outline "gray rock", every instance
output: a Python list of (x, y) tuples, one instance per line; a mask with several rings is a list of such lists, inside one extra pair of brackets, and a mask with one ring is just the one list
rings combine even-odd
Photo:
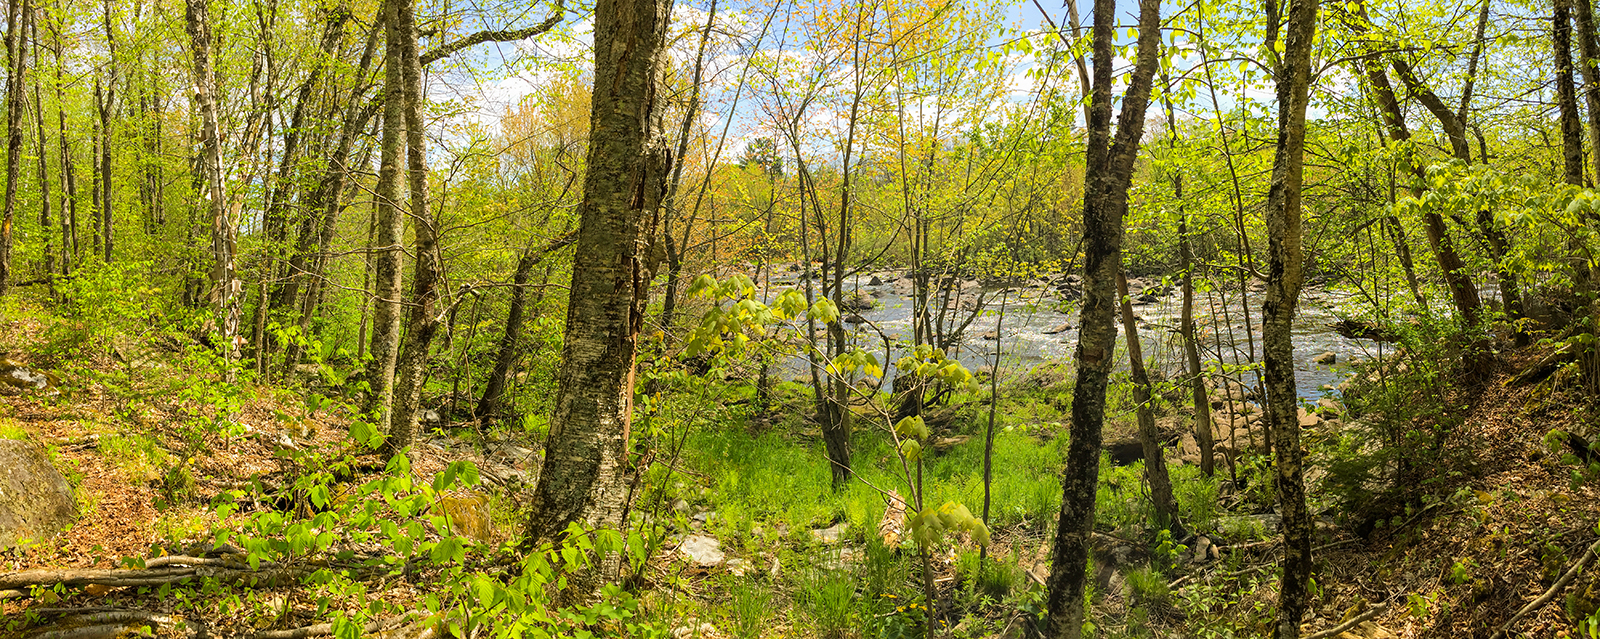
[(52, 386), (51, 379), (47, 374), (33, 372), (26, 368), (12, 364), (0, 357), (0, 384), (27, 390), (44, 390)]
[(1312, 358), (1314, 363), (1321, 365), (1334, 365), (1337, 361), (1337, 355), (1331, 351), (1320, 353)]
[(689, 535), (683, 539), (678, 548), (679, 553), (696, 565), (704, 567), (713, 567), (723, 564), (726, 558), (720, 547), (720, 543), (717, 539), (702, 535)]
[(1051, 335), (1063, 333), (1072, 329), (1072, 326), (1070, 322), (1063, 322), (1044, 331), (1043, 334)]
[(825, 529), (812, 530), (811, 533), (814, 538), (826, 544), (830, 544), (839, 542), (848, 528), (847, 522), (841, 522), (833, 526)]
[(19, 440), (0, 439), (0, 549), (9, 548), (26, 539), (43, 539), (70, 526), (79, 514), (70, 486), (52, 464), (44, 447), (34, 442)]

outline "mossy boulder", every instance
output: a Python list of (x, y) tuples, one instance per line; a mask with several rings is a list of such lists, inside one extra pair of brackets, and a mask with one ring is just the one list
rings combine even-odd
[(45, 538), (64, 529), (74, 521), (78, 513), (71, 486), (52, 464), (48, 452), (38, 443), (21, 440), (0, 439), (0, 549), (11, 548), (23, 540)]

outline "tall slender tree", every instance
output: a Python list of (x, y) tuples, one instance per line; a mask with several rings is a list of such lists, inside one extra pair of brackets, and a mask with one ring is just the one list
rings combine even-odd
[[(226, 198), (221, 156), (221, 143), (213, 57), (212, 25), (207, 0), (186, 0), (186, 24), (191, 47), (195, 88), (195, 100), (201, 119), (201, 130), (199, 166), (205, 203), (211, 216), (211, 250), (213, 262), (210, 280), (210, 299), (215, 313), (216, 331), (229, 362), (226, 368), (231, 379), (233, 368), (231, 364), (238, 359), (237, 335), (240, 318), (240, 300), (241, 286), (236, 267), (237, 245), (237, 224)], [(109, 254), (109, 240), (105, 246)], [(111, 228), (107, 220), (105, 229)]]
[(426, 366), (433, 339), (442, 320), (435, 316), (443, 265), (439, 246), (440, 230), (428, 200), (429, 188), (426, 161), (426, 141), (421, 106), (423, 99), (422, 69), (418, 47), (414, 0), (390, 0), (403, 4), (398, 9), (402, 70), (409, 205), (409, 216), (413, 221), (416, 241), (411, 293), (408, 299), (406, 325), (403, 347), (397, 358), (393, 405), (386, 444), (390, 451), (398, 451), (409, 445), (414, 436), (421, 391), (427, 375)]
[(384, 0), (383, 21), (385, 28), (384, 88), (379, 172), (375, 192), (377, 202), (375, 235), (373, 243), (375, 280), (370, 355), (365, 377), (369, 387), (366, 410), (378, 431), (389, 432), (393, 397), (393, 384), (398, 356), (401, 325), (401, 298), (404, 219), (400, 210), (399, 193), (405, 119), (403, 41), (406, 35), (400, 23), (400, 6), (406, 0)]
[(1276, 487), (1284, 537), (1283, 575), (1279, 593), (1279, 616), (1272, 636), (1280, 639), (1298, 638), (1301, 619), (1309, 607), (1312, 526), (1305, 499), (1292, 330), (1296, 307), (1304, 279), (1301, 218), (1306, 119), (1312, 75), (1311, 55), (1319, 8), (1318, 0), (1293, 0), (1289, 10), (1283, 55), (1275, 71), (1278, 108), (1278, 135), (1267, 205), (1268, 249), (1268, 279), (1263, 315), (1267, 428), (1271, 429), (1276, 471)]
[(6, 39), (8, 67), (8, 78), (6, 86), (7, 144), (3, 210), (0, 214), (0, 295), (6, 294), (13, 278), (12, 256), (14, 237), (14, 224), (23, 140), (21, 125), (26, 93), (26, 48), (23, 43), (26, 33), (26, 19), (31, 10), (30, 0), (11, 0), (8, 4), (8, 23)]
[(1563, 177), (1568, 184), (1583, 186), (1585, 174), (1583, 134), (1577, 101), (1577, 91), (1573, 76), (1573, 66), (1571, 53), (1572, 19), (1571, 0), (1555, 0), (1552, 16), (1552, 41), (1557, 102), (1562, 143)]
[(1091, 27), (1093, 75), (1090, 99), (1083, 208), (1085, 269), (1079, 339), (1076, 350), (1077, 378), (1071, 411), (1071, 430), (1063, 486), (1063, 499), (1053, 546), (1052, 569), (1048, 582), (1046, 637), (1078, 638), (1082, 632), (1089, 543), (1094, 524), (1106, 391), (1115, 348), (1116, 279), (1121, 268), (1121, 245), (1127, 196), (1157, 66), (1160, 46), (1160, 0), (1140, 0), (1136, 61), (1122, 101), (1115, 138), (1111, 132), (1113, 68), (1115, 64), (1115, 0), (1095, 0)]

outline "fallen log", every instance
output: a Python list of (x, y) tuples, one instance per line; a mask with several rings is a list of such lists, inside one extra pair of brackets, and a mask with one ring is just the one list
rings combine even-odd
[(137, 610), (102, 608), (87, 608), (83, 609), (41, 609), (34, 612), (43, 616), (60, 616), (52, 625), (39, 629), (35, 636), (39, 639), (110, 639), (143, 629), (183, 632), (186, 636), (197, 639), (210, 636), (204, 627), (181, 617), (160, 613)]
[(1570, 342), (1541, 358), (1537, 363), (1526, 368), (1505, 383), (1512, 387), (1524, 386), (1540, 382), (1554, 374), (1562, 366), (1576, 359), (1577, 355)]
[[(329, 636), (333, 634), (333, 626), (330, 622), (285, 630), (279, 630), (259, 631), (252, 635), (252, 639), (307, 639), (313, 637)], [(397, 616), (370, 622), (363, 627), (363, 634), (377, 634), (390, 632), (425, 616), (421, 611), (413, 610)]]

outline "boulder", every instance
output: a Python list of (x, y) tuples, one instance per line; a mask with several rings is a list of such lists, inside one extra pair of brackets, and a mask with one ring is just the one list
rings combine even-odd
[(991, 330), (981, 334), (981, 338), (985, 340), (992, 341), (998, 340), (1000, 336), (998, 332)]
[(1318, 400), (1317, 412), (1325, 418), (1333, 418), (1342, 415), (1343, 411), (1339, 403), (1335, 400), (1328, 397), (1324, 397)]
[(1202, 455), (1197, 440), (1193, 434), (1185, 432), (1180, 436), (1178, 448), (1178, 457), (1183, 463), (1197, 466), (1200, 465)]
[(26, 539), (42, 539), (66, 528), (76, 519), (78, 512), (71, 487), (53, 465), (44, 447), (36, 443), (20, 440), (0, 439), (0, 549), (10, 548)]
[(1334, 365), (1337, 361), (1337, 355), (1330, 351), (1319, 354), (1313, 357), (1313, 362), (1320, 365)]
[(4, 358), (0, 356), (0, 385), (12, 387), (25, 390), (36, 391), (46, 390), (59, 384), (52, 374), (35, 372)]
[(1319, 416), (1306, 410), (1303, 406), (1297, 409), (1297, 417), (1298, 423), (1301, 428), (1314, 428), (1320, 425), (1322, 420)]
[(868, 286), (880, 286), (884, 283), (882, 279), (875, 275), (869, 278)]

